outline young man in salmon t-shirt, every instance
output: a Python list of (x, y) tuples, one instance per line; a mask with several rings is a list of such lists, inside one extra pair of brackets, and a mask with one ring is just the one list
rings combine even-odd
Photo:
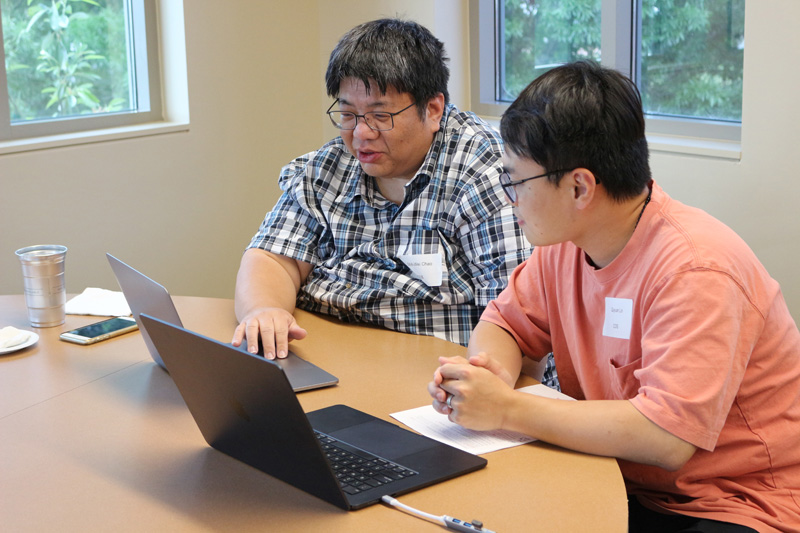
[[(506, 289), (486, 309), (469, 342), (468, 359), (443, 357), (429, 387), (435, 409), (467, 428), (514, 430), (569, 449), (618, 458), (629, 493), (629, 531), (800, 531), (800, 335), (776, 283), (735, 232), (707, 214), (671, 199), (651, 178), (640, 95), (632, 82), (617, 72), (585, 61), (556, 68), (532, 82), (504, 114), (500, 127), (506, 148), (501, 182), (527, 239), (535, 246), (532, 256), (515, 270)], [(525, 355), (537, 360), (553, 350), (562, 391), (582, 401), (568, 403), (513, 391)]]

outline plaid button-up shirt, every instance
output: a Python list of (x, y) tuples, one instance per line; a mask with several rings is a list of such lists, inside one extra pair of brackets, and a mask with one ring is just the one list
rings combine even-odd
[[(365, 322), (400, 331), (434, 336), (465, 345), (485, 306), (502, 291), (512, 270), (529, 256), (531, 249), (515, 221), (498, 181), (501, 170), (502, 142), (496, 131), (476, 116), (447, 105), (441, 126), (420, 169), (406, 186), (405, 199), (399, 206), (383, 198), (373, 177), (366, 175), (339, 137), (315, 151), (298, 158), (283, 168), (278, 182), (283, 192), (275, 208), (268, 214), (249, 245), (314, 265), (298, 296), (297, 306), (304, 309), (336, 316), (343, 320)], [(410, 254), (439, 254), (442, 260), (442, 280), (439, 286), (428, 285), (398, 257)]]

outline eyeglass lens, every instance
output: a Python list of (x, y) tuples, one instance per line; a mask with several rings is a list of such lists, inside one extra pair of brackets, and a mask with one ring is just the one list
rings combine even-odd
[(328, 113), (336, 127), (345, 130), (353, 130), (357, 127), (358, 118), (362, 118), (371, 129), (379, 131), (386, 131), (393, 129), (393, 119), (391, 114), (380, 112), (368, 112), (363, 115), (357, 115), (351, 112), (331, 111)]
[(502, 172), (499, 179), (504, 192), (506, 195), (509, 202), (513, 204), (517, 201), (516, 193), (514, 185), (511, 184), (511, 180), (510, 175), (506, 172)]

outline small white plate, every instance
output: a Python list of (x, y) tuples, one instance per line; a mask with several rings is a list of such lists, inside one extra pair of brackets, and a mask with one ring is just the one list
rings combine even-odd
[(20, 331), (26, 331), (30, 335), (28, 339), (22, 343), (14, 346), (4, 348), (0, 348), (0, 355), (1, 355), (17, 351), (33, 345), (39, 340), (39, 334), (30, 331), (22, 330)]

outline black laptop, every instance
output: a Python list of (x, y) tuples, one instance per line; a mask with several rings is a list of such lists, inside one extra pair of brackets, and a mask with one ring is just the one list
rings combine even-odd
[(358, 509), (378, 502), (383, 495), (399, 495), (479, 469), (487, 465), (485, 459), (438, 442), (344, 405), (336, 405), (305, 414), (282, 368), (272, 360), (265, 359), (143, 314), (140, 320), (168, 368), (173, 379), (207, 443), (215, 449), (296, 487), (344, 509)]
[[(144, 341), (153, 360), (166, 371), (167, 368), (147, 332), (142, 327), (140, 315), (145, 313), (178, 326), (183, 326), (172, 299), (166, 288), (112, 255), (106, 253), (109, 263), (134, 317), (139, 325)], [(287, 357), (277, 361), (282, 366), (295, 392), (308, 390), (335, 385), (339, 381), (335, 376), (298, 356), (290, 351)]]

